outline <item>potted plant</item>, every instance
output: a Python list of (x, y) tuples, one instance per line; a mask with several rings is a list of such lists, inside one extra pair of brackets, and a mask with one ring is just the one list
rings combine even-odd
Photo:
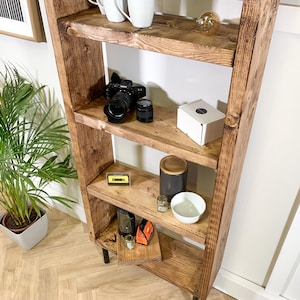
[[(0, 218), (0, 229), (10, 235), (12, 239), (25, 249), (30, 249), (46, 236), (48, 223), (45, 207), (57, 201), (69, 207), (74, 201), (65, 197), (50, 195), (46, 188), (51, 183), (55, 182), (66, 184), (65, 178), (77, 178), (77, 174), (71, 163), (71, 157), (69, 153), (69, 137), (66, 123), (63, 117), (59, 114), (51, 93), (47, 93), (44, 86), (20, 75), (16, 67), (10, 64), (4, 64), (4, 71), (0, 73), (0, 204), (6, 212)], [(40, 233), (40, 222), (45, 227)], [(26, 240), (29, 235), (29, 241)]]

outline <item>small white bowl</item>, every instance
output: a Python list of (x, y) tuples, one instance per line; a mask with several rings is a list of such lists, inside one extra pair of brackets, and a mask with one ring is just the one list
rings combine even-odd
[(196, 223), (204, 212), (206, 208), (206, 204), (203, 198), (197, 194), (192, 192), (181, 192), (177, 194), (171, 199), (171, 204), (170, 204), (172, 212), (176, 219), (183, 223), (192, 224), (192, 223)]

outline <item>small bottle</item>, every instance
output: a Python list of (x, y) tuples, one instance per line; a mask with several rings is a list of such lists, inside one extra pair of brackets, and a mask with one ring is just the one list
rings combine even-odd
[(124, 237), (125, 245), (129, 250), (132, 250), (134, 248), (135, 244), (135, 237), (129, 234), (130, 235), (127, 235)]
[(159, 195), (157, 198), (157, 211), (161, 212), (165, 212), (167, 211), (169, 206), (169, 202), (167, 196), (163, 195)]

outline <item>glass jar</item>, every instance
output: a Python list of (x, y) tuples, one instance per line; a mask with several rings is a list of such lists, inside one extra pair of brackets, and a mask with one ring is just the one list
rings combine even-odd
[(169, 206), (169, 202), (167, 196), (163, 195), (159, 195), (157, 198), (157, 211), (162, 212), (166, 212), (168, 210)]
[(135, 244), (135, 237), (129, 234), (124, 237), (125, 246), (130, 250), (132, 250), (134, 248)]

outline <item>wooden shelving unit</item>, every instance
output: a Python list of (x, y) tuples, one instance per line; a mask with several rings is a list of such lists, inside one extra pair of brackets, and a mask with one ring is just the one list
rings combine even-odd
[[(235, 199), (259, 92), (279, 0), (244, 0), (242, 9), (240, 26), (222, 24), (218, 33), (214, 36), (206, 36), (201, 34), (195, 21), (181, 17), (168, 15), (155, 15), (151, 28), (135, 29), (128, 22), (111, 23), (96, 9), (91, 9), (86, 0), (72, 2), (64, 0), (46, 0), (45, 2), (56, 58), (72, 142), (91, 240), (104, 249), (117, 253), (115, 238), (117, 230), (116, 207), (121, 207), (149, 220), (177, 234), (182, 235), (205, 246), (203, 250), (163, 234), (159, 233), (162, 256), (162, 261), (155, 261), (142, 264), (142, 267), (167, 280), (192, 292), (194, 299), (206, 299), (221, 265)], [(122, 124), (109, 124), (103, 112), (104, 100), (101, 96), (105, 82), (101, 41), (210, 63), (232, 67), (232, 75), (223, 138), (201, 147), (196, 144), (176, 128), (176, 112), (166, 108), (157, 108), (154, 123), (146, 124), (138, 122), (133, 118)], [(111, 138), (112, 134), (183, 158), (197, 164), (216, 170), (216, 179), (213, 199), (206, 199), (207, 209), (205, 214), (198, 223), (190, 225), (179, 223), (170, 212), (159, 214), (156, 209), (156, 198), (159, 193), (159, 177), (114, 161)], [(127, 187), (107, 187), (106, 172), (124, 172), (132, 173), (132, 184)]]

